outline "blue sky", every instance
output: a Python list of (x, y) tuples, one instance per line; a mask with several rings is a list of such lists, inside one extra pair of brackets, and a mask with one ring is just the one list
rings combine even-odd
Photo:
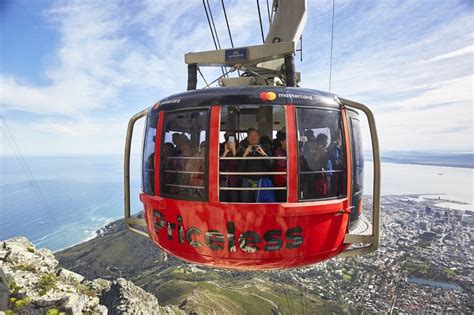
[[(186, 67), (183, 56), (186, 52), (214, 49), (201, 1), (152, 0), (132, 1), (52, 1), (1, 0), (0, 5), (1, 40), (0, 95), (0, 110), (24, 155), (101, 154), (122, 154), (125, 129), (130, 116), (169, 94), (183, 91), (186, 86)], [(454, 151), (473, 151), (473, 66), (474, 62), (473, 23), (473, 1), (438, 0), (428, 1), (350, 1), (336, 0), (332, 93), (371, 105), (376, 115), (383, 150)], [(304, 33), (304, 60), (297, 63), (297, 70), (302, 72), (302, 86), (323, 90), (328, 88), (332, 1), (308, 1), (308, 19)], [(233, 1), (225, 0), (234, 42), (238, 46), (259, 44), (261, 40), (255, 1), (247, 0)], [(222, 45), (230, 46), (219, 0), (210, 0)], [(5, 127), (2, 121), (1, 154), (11, 154), (11, 148), (3, 133)], [(205, 68), (204, 75), (211, 82), (218, 72)], [(268, 27), (266, 17), (266, 7), (262, 6), (265, 32)]]

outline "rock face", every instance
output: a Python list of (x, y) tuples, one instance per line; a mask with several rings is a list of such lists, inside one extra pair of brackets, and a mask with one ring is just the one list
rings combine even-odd
[(98, 279), (90, 281), (78, 274), (61, 267), (52, 252), (46, 249), (37, 249), (26, 238), (18, 237), (0, 242), (0, 312), (9, 310), (21, 314), (44, 314), (48, 312), (55, 314), (81, 314), (85, 313), (96, 314), (168, 314), (173, 313), (170, 309), (161, 307), (155, 296), (136, 286), (131, 282), (120, 278), (113, 281)]

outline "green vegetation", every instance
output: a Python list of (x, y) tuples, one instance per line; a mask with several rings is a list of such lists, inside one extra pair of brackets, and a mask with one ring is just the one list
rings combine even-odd
[[(11, 314), (15, 314), (17, 312), (21, 310), (25, 307), (30, 304), (31, 300), (29, 297), (19, 298), (14, 297), (10, 297), (8, 300), (8, 309), (11, 313)], [(7, 313), (8, 315), (8, 311), (7, 310)]]
[(12, 281), (10, 284), (9, 289), (10, 287), (10, 294), (14, 295), (18, 293), (21, 288), (15, 281)]
[(181, 267), (178, 267), (176, 268), (171, 271), (171, 274), (175, 275), (180, 274), (184, 274), (186, 273), (185, 269)]
[(57, 280), (56, 276), (53, 274), (44, 274), (40, 279), (38, 283), (38, 292), (40, 296), (45, 295), (49, 290), (54, 289), (56, 288), (56, 284)]
[(352, 280), (352, 276), (348, 274), (344, 273), (342, 276), (342, 279), (345, 281), (350, 281)]
[(197, 285), (191, 282), (185, 282), (177, 280), (173, 281), (166, 282), (162, 285), (158, 287), (155, 293), (158, 297), (160, 302), (164, 305), (173, 304), (179, 304), (183, 300), (184, 300), (186, 296), (191, 295), (193, 291), (197, 286)]
[(35, 248), (32, 246), (30, 246), (27, 248), (28, 252), (33, 253), (35, 252)]
[(453, 277), (457, 275), (457, 273), (455, 271), (445, 267), (443, 270), (444, 270), (444, 271), (449, 277)]
[(36, 272), (36, 269), (33, 264), (22, 264), (14, 266), (15, 269), (18, 270), (30, 272)]
[(456, 278), (457, 273), (451, 269), (435, 265), (436, 262), (426, 261), (421, 258), (418, 259), (414, 258), (407, 258), (404, 265), (404, 272), (406, 276), (411, 276), (425, 279), (429, 280), (444, 281), (453, 282)]
[(78, 292), (83, 293), (81, 294), (87, 295), (91, 297), (93, 297), (97, 296), (97, 294), (96, 290), (92, 289), (89, 287), (83, 284), (78, 284), (77, 287)]

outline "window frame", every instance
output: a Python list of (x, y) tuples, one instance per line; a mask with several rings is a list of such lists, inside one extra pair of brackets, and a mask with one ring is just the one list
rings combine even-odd
[[(340, 109), (332, 108), (321, 107), (295, 106), (295, 123), (296, 131), (295, 129), (296, 140), (295, 138), (297, 149), (297, 182), (297, 203), (337, 200), (343, 199), (347, 198), (347, 165), (346, 142), (347, 140), (345, 136), (343, 120), (344, 118), (342, 111)], [(301, 182), (300, 178), (301, 172), (301, 153), (299, 147), (299, 116), (298, 112), (301, 110), (313, 110), (337, 112), (339, 117), (338, 125), (340, 126), (342, 142), (341, 146), (343, 150), (344, 158), (344, 167), (341, 171), (346, 174), (343, 178), (344, 184), (344, 191), (340, 196), (336, 196), (321, 198), (301, 199)]]
[[(157, 192), (156, 191), (155, 180), (156, 176), (156, 154), (157, 140), (156, 138), (158, 134), (158, 129), (159, 113), (155, 111), (146, 116), (146, 120), (145, 120), (142, 148), (141, 171), (141, 191), (148, 195), (155, 196)], [(153, 151), (154, 157), (153, 166), (154, 164), (153, 173), (153, 178), (152, 183), (153, 191), (149, 191), (145, 190), (145, 166), (148, 156), (145, 160), (145, 157), (147, 146), (149, 126), (149, 121), (151, 116), (156, 116), (156, 123), (154, 137), (155, 137), (155, 141), (153, 145)]]
[[(364, 177), (365, 161), (363, 151), (363, 147), (361, 129), (361, 121), (357, 116), (353, 115), (349, 115), (348, 117), (350, 129), (351, 139), (351, 148), (352, 170), (352, 184), (351, 182), (352, 187), (352, 191), (353, 195), (358, 195), (363, 194), (364, 186)], [(362, 176), (357, 175), (356, 158), (356, 145), (360, 154), (357, 156), (361, 157), (362, 165)], [(354, 126), (353, 121), (357, 121), (357, 125), (358, 131), (357, 136), (354, 130)], [(359, 179), (360, 185), (359, 189), (356, 191), (356, 178)]]
[(204, 157), (204, 188), (202, 189), (204, 192), (204, 198), (201, 199), (197, 198), (184, 198), (181, 196), (166, 193), (164, 190), (165, 183), (162, 179), (162, 175), (161, 170), (162, 164), (164, 160), (160, 158), (159, 172), (160, 172), (159, 178), (160, 182), (160, 195), (161, 197), (184, 201), (209, 202), (209, 156), (211, 120), (211, 106), (206, 106), (204, 107), (193, 107), (176, 109), (163, 111), (163, 121), (161, 133), (160, 146), (160, 157), (162, 157), (164, 148), (166, 133), (166, 118), (168, 114), (171, 114), (183, 112), (204, 112), (207, 114), (206, 135), (206, 151)]
[[(271, 204), (282, 204), (288, 202), (289, 196), (289, 178), (288, 165), (289, 159), (288, 155), (284, 158), (287, 163), (286, 178), (286, 186), (277, 187), (273, 186), (273, 187), (267, 189), (263, 188), (253, 188), (253, 190), (275, 190), (273, 191), (282, 190), (286, 190), (286, 201), (282, 202), (262, 203), (264, 202), (244, 202), (240, 201), (236, 202), (222, 201), (221, 198), (221, 191), (236, 191), (240, 192), (244, 190), (250, 190), (250, 188), (239, 187), (235, 187), (235, 189), (221, 189), (220, 182), (220, 178), (221, 174), (220, 167), (221, 160), (239, 160), (243, 157), (221, 157), (219, 153), (218, 160), (218, 164), (217, 168), (218, 174), (217, 191), (218, 189), (218, 202), (221, 204), (262, 204), (266, 205)], [(283, 111), (284, 118), (285, 123), (284, 127), (287, 128), (288, 124), (288, 116), (286, 111), (288, 104), (254, 104), (246, 103), (244, 104), (219, 104), (220, 109), (219, 112), (219, 123), (218, 127), (219, 131), (219, 136), (221, 131), (222, 113), (222, 108), (227, 106), (244, 107), (257, 106), (258, 108), (263, 107), (272, 107), (270, 108), (280, 107)], [(261, 159), (284, 160), (280, 157), (276, 157), (271, 156)], [(238, 137), (242, 134), (240, 131), (240, 118), (239, 116), (238, 128), (236, 136)], [(249, 173), (247, 172), (232, 172), (235, 173), (242, 173), (238, 175), (229, 175), (230, 176), (242, 176)], [(239, 138), (239, 142), (245, 139), (245, 137), (241, 140)], [(277, 174), (271, 174), (270, 177)], [(218, 140), (219, 145), (221, 140)], [(272, 173), (272, 171), (266, 173)], [(225, 174), (221, 176), (227, 175), (229, 174)]]

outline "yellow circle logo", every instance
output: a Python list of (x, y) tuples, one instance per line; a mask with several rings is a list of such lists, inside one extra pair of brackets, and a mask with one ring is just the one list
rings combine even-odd
[(263, 101), (272, 101), (276, 99), (277, 97), (276, 93), (274, 92), (261, 92), (260, 95), (260, 99)]

